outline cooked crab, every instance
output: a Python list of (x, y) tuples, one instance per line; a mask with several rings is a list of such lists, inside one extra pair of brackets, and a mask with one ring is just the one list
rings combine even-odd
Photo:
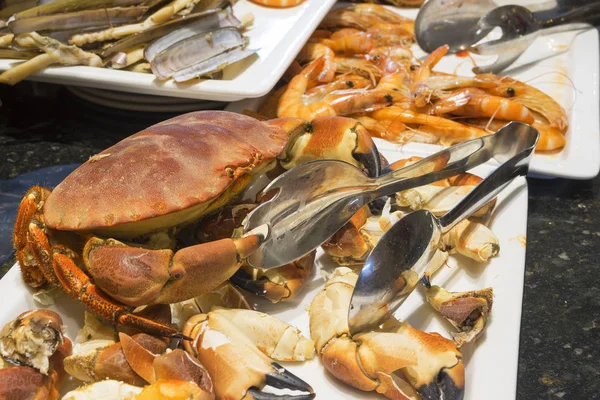
[(46, 310), (35, 310), (22, 313), (15, 319), (6, 324), (0, 333), (0, 367), (0, 399), (59, 399), (58, 389), (64, 377), (63, 359), (71, 354), (72, 346), (70, 340), (63, 335), (63, 322), (59, 315), (52, 311)]
[[(72, 297), (80, 300), (92, 311), (110, 322), (140, 327), (144, 331), (160, 335), (174, 335), (176, 330), (131, 313), (134, 307), (150, 304), (179, 302), (212, 290), (225, 281), (239, 268), (242, 260), (259, 247), (267, 231), (260, 228), (238, 239), (225, 239), (178, 248), (175, 234), (186, 232), (182, 228), (219, 209), (235, 198), (259, 176), (275, 166), (278, 155), (286, 166), (302, 160), (322, 156), (353, 160), (356, 165), (378, 166), (377, 152), (372, 143), (357, 140), (356, 121), (348, 119), (325, 119), (308, 124), (299, 119), (280, 119), (263, 123), (249, 117), (227, 112), (208, 111), (186, 114), (155, 125), (122, 141), (94, 156), (71, 174), (52, 191), (35, 186), (27, 193), (21, 203), (15, 225), (14, 241), (24, 281), (35, 288), (49, 283), (61, 286)], [(319, 124), (331, 134), (326, 140), (315, 132)]]
[(354, 335), (349, 334), (347, 313), (355, 283), (358, 277), (353, 271), (343, 266), (336, 269), (322, 291), (318, 293), (312, 302), (309, 311), (311, 336), (315, 342), (317, 353), (326, 369), (338, 379), (356, 388), (366, 391), (376, 391), (392, 399), (462, 399), (464, 392), (464, 367), (461, 354), (453, 342), (435, 333), (425, 333), (391, 318), (375, 330)]

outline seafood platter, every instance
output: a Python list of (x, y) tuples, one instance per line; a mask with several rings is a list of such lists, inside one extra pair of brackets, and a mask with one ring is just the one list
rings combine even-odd
[[(471, 193), (496, 168), (491, 162), (426, 185), (403, 190), (352, 210), (349, 221), (317, 248), (294, 261), (273, 269), (255, 269), (248, 261), (269, 236), (263, 228), (244, 230), (245, 221), (259, 205), (273, 199), (265, 185), (306, 163), (326, 159), (345, 161), (372, 177), (409, 168), (434, 151), (413, 151), (409, 143), (415, 138), (429, 145), (452, 145), (491, 134), (507, 122), (528, 123), (539, 131), (538, 151), (557, 151), (569, 143), (568, 127), (572, 123), (563, 106), (545, 92), (517, 79), (492, 75), (472, 76), (437, 72), (434, 67), (446, 59), (444, 46), (418, 62), (411, 52), (413, 20), (376, 4), (355, 4), (324, 12), (297, 49), (282, 81), (266, 98), (235, 111), (201, 111), (183, 114), (147, 128), (92, 156), (53, 189), (34, 185), (21, 200), (12, 236), (18, 262), (0, 281), (0, 399), (312, 399), (506, 399), (515, 398), (525, 258), (527, 218), (527, 185), (524, 178), (515, 179), (490, 201), (442, 235), (415, 290), (394, 314), (375, 327), (351, 333), (348, 315), (351, 297), (362, 267), (393, 226), (412, 211), (427, 210), (434, 216), (444, 216)], [(308, 0), (298, 6), (308, 10), (318, 2)]]
[[(264, 95), (272, 88), (320, 21), (334, 4), (336, 0), (300, 1), (241, 0), (230, 2), (226, 0), (94, 0), (90, 1), (61, 0), (30, 8), (38, 0), (28, 1), (7, 0), (8, 6), (0, 12), (0, 24), (5, 25), (0, 36), (0, 70), (12, 70), (1, 82), (12, 84), (32, 74), (31, 79), (47, 82), (156, 95), (219, 101), (232, 101)], [(271, 7), (271, 3), (289, 5), (285, 8)], [(66, 64), (59, 68), (54, 64)]]

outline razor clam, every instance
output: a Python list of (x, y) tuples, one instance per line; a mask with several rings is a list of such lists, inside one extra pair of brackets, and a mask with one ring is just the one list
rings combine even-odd
[(175, 30), (186, 26), (212, 14), (219, 12), (218, 10), (210, 10), (202, 13), (192, 14), (184, 17), (180, 17), (138, 33), (126, 37), (105, 48), (101, 54), (102, 57), (106, 57), (118, 52), (122, 51), (142, 43), (148, 43), (159, 37), (164, 37)]
[(196, 5), (192, 11), (194, 13), (203, 11), (211, 9), (219, 9), (227, 7), (225, 6), (229, 6), (233, 3), (235, 3), (235, 1), (225, 0), (205, 0)]
[(30, 59), (42, 53), (34, 51), (29, 50), (25, 51), (21, 51), (12, 49), (0, 48), (0, 59), (20, 59), (25, 60)]
[(147, 12), (148, 7), (137, 6), (133, 7), (99, 9), (78, 11), (53, 15), (45, 15), (36, 17), (21, 19), (11, 19), (8, 24), (12, 32), (16, 34), (37, 31), (51, 31), (77, 29), (92, 27), (104, 28), (113, 25), (118, 25), (137, 22)]
[(248, 49), (241, 46), (230, 51), (223, 53), (204, 61), (200, 62), (173, 74), (172, 77), (176, 82), (183, 82), (198, 77), (220, 71), (227, 66), (244, 59), (256, 53), (259, 49)]
[(144, 52), (144, 56), (147, 61), (152, 62), (157, 54), (167, 49), (176, 43), (193, 36), (215, 30), (220, 28), (235, 27), (241, 26), (241, 22), (234, 16), (230, 7), (226, 9), (218, 12), (212, 11), (205, 12), (205, 17), (198, 20), (191, 24), (187, 24), (183, 27), (172, 32), (150, 44)]
[(18, 0), (13, 2), (4, 2), (0, 11), (0, 20), (5, 20), (9, 18), (16, 13), (35, 7), (39, 4), (37, 0)]
[(144, 0), (59, 0), (54, 2), (45, 4), (22, 11), (14, 15), (11, 19), (21, 19), (37, 17), (45, 15), (49, 15), (66, 13), (90, 9), (99, 9), (119, 7), (137, 6), (144, 2)]
[(209, 59), (223, 53), (246, 44), (246, 40), (236, 28), (222, 28), (214, 31), (193, 36), (178, 42), (168, 48), (155, 56), (151, 63), (152, 70), (157, 77), (161, 79), (165, 79), (171, 77), (174, 73), (198, 63)]

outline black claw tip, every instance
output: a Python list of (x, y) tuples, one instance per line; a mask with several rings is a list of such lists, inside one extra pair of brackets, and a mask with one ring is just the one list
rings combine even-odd
[(189, 341), (193, 340), (192, 338), (182, 334), (175, 334), (169, 337), (172, 339), (180, 339)]
[(422, 385), (418, 390), (419, 393), (424, 400), (463, 400), (464, 396), (464, 387), (458, 387), (452, 378), (445, 371), (441, 371), (436, 380), (426, 385)]
[(432, 288), (431, 287), (430, 278), (430, 276), (426, 274), (421, 279), (421, 283), (428, 289)]
[(256, 295), (264, 297), (268, 293), (264, 286), (260, 281), (254, 280), (252, 278), (249, 274), (242, 270), (238, 270), (234, 275), (230, 277), (230, 281), (235, 285)]
[(311, 386), (287, 370), (277, 363), (274, 362), (270, 365), (277, 371), (266, 375), (266, 384), (275, 388), (284, 389), (296, 390), (305, 392), (314, 393), (314, 391)]
[(256, 388), (251, 388), (248, 392), (253, 400), (309, 400), (315, 397), (314, 393), (309, 394), (295, 395), (287, 395), (270, 393), (262, 392)]

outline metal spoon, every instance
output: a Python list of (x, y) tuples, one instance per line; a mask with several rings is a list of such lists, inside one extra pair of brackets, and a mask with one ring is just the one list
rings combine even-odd
[(449, 55), (466, 49), (486, 36), (492, 29), (485, 30), (478, 26), (479, 19), (498, 5), (492, 0), (428, 0), (420, 9), (415, 21), (415, 36), (418, 44), (425, 52), (430, 53), (444, 45), (449, 45)]
[(264, 189), (263, 193), (271, 199), (253, 210), (248, 216), (244, 225), (244, 231), (248, 232), (263, 225), (269, 225), (269, 234), (260, 248), (246, 260), (255, 268), (266, 269), (278, 267), (296, 260), (321, 245), (350, 220), (359, 209), (376, 198), (438, 181), (466, 171), (493, 158), (502, 163), (525, 132), (532, 128), (527, 125), (516, 122), (511, 122), (494, 134), (452, 146), (407, 167), (389, 173), (378, 178), (367, 177), (362, 171), (348, 163), (332, 160), (316, 161), (304, 164), (290, 170), (280, 176)]
[[(516, 61), (521, 55), (542, 33), (549, 34), (563, 31), (590, 28), (586, 23), (594, 23), (600, 21), (600, 1), (596, 1), (584, 6), (576, 8), (560, 15), (544, 20), (538, 18), (527, 8), (516, 5), (510, 5), (499, 7), (489, 12), (478, 21), (477, 25), (482, 32), (489, 32), (496, 27), (500, 27), (503, 35), (499, 39), (483, 43), (468, 49), (475, 54), (486, 55), (497, 55), (498, 59), (493, 64), (472, 69), (474, 73), (498, 72), (505, 69)], [(577, 25), (567, 25), (577, 23)]]
[(425, 210), (415, 211), (403, 217), (384, 234), (369, 256), (360, 274), (353, 293), (349, 309), (349, 327), (352, 335), (378, 326), (394, 312), (411, 293), (425, 272), (430, 261), (439, 247), (442, 236), (462, 220), (468, 217), (491, 200), (517, 176), (526, 176), (530, 160), (539, 136), (537, 130), (524, 124), (519, 125), (520, 136), (510, 149), (506, 149), (503, 155), (507, 160), (477, 186), (460, 202), (451, 210), (439, 218)]

